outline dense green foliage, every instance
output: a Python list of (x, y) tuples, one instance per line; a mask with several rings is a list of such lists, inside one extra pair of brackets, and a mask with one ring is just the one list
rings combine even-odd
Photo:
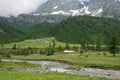
[(64, 20), (61, 22), (57, 24), (52, 28), (51, 32), (55, 37), (57, 39), (61, 41), (73, 43), (95, 43), (97, 44), (98, 42), (102, 44), (105, 42), (108, 42), (111, 37), (113, 34), (117, 36), (118, 37), (120, 37), (120, 21), (108, 18), (93, 17), (87, 16), (76, 16), (74, 17), (69, 17), (68, 19)]
[(32, 25), (28, 27), (23, 27), (25, 28), (21, 27), (22, 28), (18, 27), (15, 27), (8, 24), (6, 24), (2, 22), (0, 22), (0, 42), (1, 44), (4, 43), (16, 42), (31, 38), (31, 39), (44, 37), (48, 36), (49, 32), (48, 34), (48, 24), (50, 27), (50, 24), (45, 22), (40, 24)]
[(29, 38), (35, 39), (34, 38), (48, 37), (50, 33), (49, 34), (49, 29), (51, 25), (52, 27), (52, 23), (44, 22), (44, 23), (33, 25), (30, 26), (25, 28), (26, 32), (30, 33), (29, 34)]
[(100, 47), (100, 45), (110, 41), (112, 35), (117, 35), (115, 36), (120, 37), (120, 21), (118, 20), (113, 19), (109, 18), (92, 17), (88, 16), (77, 16), (73, 17), (70, 17), (65, 20), (62, 21), (58, 23), (49, 23), (45, 22), (40, 24), (32, 25), (28, 27), (28, 26), (23, 28), (23, 27), (19, 29), (15, 27), (7, 25), (8, 24), (0, 23), (0, 29), (1, 29), (6, 33), (0, 33), (0, 42), (9, 42), (25, 40), (27, 37), (27, 39), (30, 38), (35, 39), (33, 38), (50, 37), (55, 37), (57, 40), (62, 41), (68, 43), (83, 43), (87, 44), (91, 43), (94, 44), (98, 44), (97, 48), (98, 47)]
[(118, 48), (119, 44), (117, 38), (114, 36), (113, 36), (109, 44), (109, 47), (108, 47), (111, 54), (113, 54), (113, 56), (115, 56), (117, 55), (115, 54), (119, 52), (119, 46)]
[(16, 41), (20, 41), (25, 39), (27, 35), (26, 34), (24, 30), (20, 29), (17, 27), (11, 26), (7, 24), (0, 22), (0, 43), (11, 42)]

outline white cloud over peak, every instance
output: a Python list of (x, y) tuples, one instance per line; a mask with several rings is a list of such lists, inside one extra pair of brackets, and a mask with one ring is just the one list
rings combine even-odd
[(8, 16), (12, 15), (17, 16), (22, 13), (26, 14), (31, 12), (35, 10), (43, 3), (47, 1), (48, 0), (0, 0), (0, 16)]

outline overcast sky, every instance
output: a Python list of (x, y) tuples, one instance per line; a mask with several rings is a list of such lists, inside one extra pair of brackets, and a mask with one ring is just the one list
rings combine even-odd
[(0, 16), (7, 16), (12, 15), (16, 16), (22, 13), (29, 13), (34, 10), (37, 9), (38, 5), (39, 7), (40, 5), (41, 4), (47, 1), (48, 0), (0, 0)]
[[(26, 13), (26, 14), (31, 12), (35, 10), (43, 3), (47, 1), (48, 0), (0, 0), (0, 16), (11, 16), (9, 15), (17, 16), (22, 13)], [(84, 1), (86, 0), (82, 0), (80, 1)]]

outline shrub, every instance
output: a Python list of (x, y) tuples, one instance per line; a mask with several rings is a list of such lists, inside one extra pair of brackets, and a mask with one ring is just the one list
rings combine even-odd
[(40, 55), (42, 55), (46, 54), (46, 49), (40, 49)]
[(13, 46), (13, 49), (17, 49), (17, 45), (15, 43)]
[(98, 55), (101, 55), (99, 52)]
[(6, 54), (5, 57), (7, 58), (11, 58), (10, 54)]
[(105, 57), (107, 55), (104, 51), (103, 54)]
[(85, 57), (88, 57), (88, 54), (86, 54)]
[(0, 63), (1, 61), (1, 55), (0, 57)]
[(80, 49), (80, 54), (83, 54), (84, 52), (83, 48), (81, 51)]

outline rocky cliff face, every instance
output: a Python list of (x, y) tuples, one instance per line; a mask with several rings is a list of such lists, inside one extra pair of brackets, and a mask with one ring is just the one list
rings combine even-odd
[(88, 1), (73, 0), (48, 0), (48, 1), (38, 8), (34, 13), (35, 14), (43, 14), (41, 15), (47, 14), (52, 15), (56, 14), (71, 15), (75, 15), (79, 14), (81, 9), (82, 9), (88, 5)]
[(93, 16), (100, 16), (104, 15), (105, 16), (109, 16), (120, 15), (120, 0), (88, 0), (90, 1), (86, 0), (48, 0), (48, 1), (38, 8), (34, 13), (34, 15), (39, 14), (46, 15), (44, 14), (49, 15), (57, 14), (70, 15), (74, 15), (72, 16), (79, 15), (85, 15), (85, 14)]
[(36, 13), (51, 13), (55, 11), (66, 11), (70, 10), (79, 9), (83, 7), (82, 3), (81, 5), (80, 2), (77, 0), (48, 0), (48, 2), (47, 2), (41, 6), (36, 10)]
[(33, 15), (26, 14), (22, 14), (17, 17), (12, 16), (10, 17), (0, 17), (0, 21), (5, 22), (3, 23), (7, 23), (11, 25), (23, 27), (29, 26), (42, 23), (45, 22), (54, 23), (55, 22), (59, 22), (68, 17), (69, 16), (59, 15), (35, 15), (37, 16)]
[(111, 17), (115, 16), (120, 15), (120, 1), (118, 0), (90, 0), (89, 3), (88, 7), (89, 5), (89, 11), (93, 13), (92, 14), (97, 10), (101, 10), (100, 9), (102, 10), (101, 14), (104, 16), (110, 16), (108, 17), (112, 16)]

